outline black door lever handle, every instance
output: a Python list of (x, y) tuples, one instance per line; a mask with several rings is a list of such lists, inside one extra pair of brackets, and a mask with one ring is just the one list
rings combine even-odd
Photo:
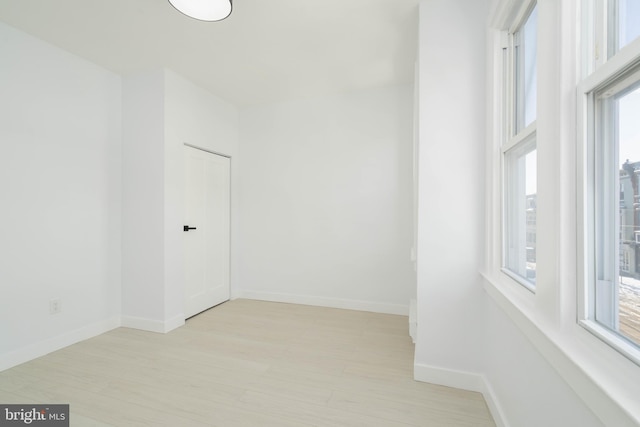
[(195, 230), (197, 228), (195, 227), (189, 227), (188, 225), (184, 225), (183, 227), (183, 231)]

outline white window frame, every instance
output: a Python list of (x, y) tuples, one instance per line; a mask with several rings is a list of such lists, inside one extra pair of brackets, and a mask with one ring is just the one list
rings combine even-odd
[[(501, 271), (531, 292), (535, 293), (535, 282), (527, 279), (525, 271), (515, 271), (508, 265), (510, 260), (517, 258), (526, 263), (526, 206), (520, 206), (516, 203), (509, 203), (517, 198), (519, 191), (524, 185), (524, 167), (513, 168), (507, 159), (512, 155), (523, 158), (527, 154), (537, 149), (536, 137), (537, 133), (537, 119), (523, 129), (521, 123), (517, 123), (520, 118), (518, 112), (524, 109), (522, 96), (516, 100), (516, 92), (524, 89), (516, 87), (521, 84), (516, 75), (516, 35), (524, 26), (532, 11), (537, 4), (536, 0), (529, 0), (523, 2), (511, 21), (513, 25), (504, 33), (503, 60), (503, 76), (504, 84), (502, 102), (504, 136), (501, 147), (502, 193), (502, 240)], [(524, 228), (516, 233), (510, 233), (510, 229), (516, 218), (524, 218)]]
[[(629, 43), (613, 55), (608, 54), (615, 47), (607, 37), (611, 32), (607, 27), (607, 15), (612, 11), (606, 0), (585, 0), (583, 20), (583, 34), (593, 38), (590, 43), (586, 43), (592, 50), (583, 52), (583, 78), (578, 87), (578, 187), (577, 191), (579, 212), (578, 221), (578, 323), (583, 327), (629, 359), (640, 366), (640, 346), (615, 332), (618, 306), (617, 299), (617, 281), (620, 255), (619, 250), (619, 236), (616, 232), (620, 221), (618, 213), (597, 205), (605, 198), (608, 206), (618, 206), (620, 196), (616, 186), (610, 184), (619, 182), (617, 167), (612, 167), (616, 153), (602, 149), (599, 139), (600, 128), (598, 114), (607, 114), (600, 111), (597, 96), (605, 92), (614, 94), (640, 80), (640, 38)], [(595, 160), (598, 155), (605, 158), (605, 165), (599, 168)], [(607, 235), (602, 226), (610, 229)], [(608, 181), (608, 187), (603, 186), (604, 180)], [(599, 255), (607, 252), (607, 256)]]

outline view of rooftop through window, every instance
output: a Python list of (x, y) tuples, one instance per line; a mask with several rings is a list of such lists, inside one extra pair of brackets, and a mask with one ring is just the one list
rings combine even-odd
[(640, 86), (636, 86), (633, 90), (618, 98), (617, 103), (618, 122), (617, 127), (620, 169), (619, 188), (620, 199), (619, 204), (619, 260), (618, 313), (618, 322), (619, 332), (636, 343), (640, 345), (640, 127), (638, 120), (640, 109)]

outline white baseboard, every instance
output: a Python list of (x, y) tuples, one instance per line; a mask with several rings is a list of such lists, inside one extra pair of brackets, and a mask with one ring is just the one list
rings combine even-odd
[(166, 333), (185, 324), (184, 316), (180, 315), (165, 321), (123, 315), (121, 318), (121, 325), (124, 327), (159, 333)]
[(491, 414), (495, 422), (497, 427), (509, 427), (506, 417), (497, 397), (489, 381), (484, 375), (449, 369), (436, 367), (420, 364), (414, 364), (414, 379), (418, 381), (471, 391), (482, 393)]
[(409, 334), (414, 344), (416, 343), (417, 335), (417, 299), (410, 299), (409, 318)]
[(5, 370), (61, 349), (87, 339), (97, 336), (114, 329), (120, 327), (120, 317), (117, 316), (85, 326), (73, 331), (69, 332), (41, 341), (20, 349), (1, 355), (0, 356), (0, 371)]
[(164, 333), (167, 333), (184, 325), (185, 325), (185, 318), (183, 314), (181, 314), (165, 321), (165, 328)]
[(488, 407), (493, 417), (497, 427), (510, 427), (505, 413), (490, 382), (489, 382), (485, 376), (482, 376), (483, 380), (484, 388), (482, 392)]
[(281, 293), (275, 293), (246, 290), (241, 290), (235, 293), (235, 299), (240, 298), (276, 302), (297, 304), (363, 311), (408, 316), (409, 312), (409, 305), (381, 303), (377, 302), (312, 296)]
[(443, 368), (436, 367), (420, 364), (414, 364), (414, 379), (418, 381), (430, 383), (477, 392), (482, 392), (484, 388), (482, 375)]

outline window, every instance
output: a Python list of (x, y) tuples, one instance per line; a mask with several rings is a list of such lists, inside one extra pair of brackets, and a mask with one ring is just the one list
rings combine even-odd
[(503, 57), (505, 65), (506, 85), (505, 114), (506, 136), (502, 149), (503, 157), (503, 197), (504, 201), (503, 226), (503, 270), (532, 291), (535, 287), (536, 273), (536, 215), (537, 169), (536, 132), (537, 90), (537, 8), (535, 3), (530, 3), (519, 20), (515, 30), (509, 33), (509, 46), (505, 49)]
[[(586, 109), (586, 152), (585, 215), (587, 219), (586, 236), (587, 258), (584, 263), (586, 272), (586, 303), (581, 323), (624, 354), (640, 363), (640, 224), (640, 102), (640, 45), (632, 42), (640, 36), (640, 2), (628, 0), (610, 0), (606, 5), (608, 32), (595, 41), (594, 46), (602, 45), (608, 48), (608, 60), (583, 80), (581, 91)], [(594, 63), (599, 60), (594, 52)]]
[(596, 259), (594, 285), (591, 296), (594, 300), (594, 310), (591, 314), (594, 321), (635, 344), (640, 344), (640, 314), (632, 307), (640, 305), (640, 247), (636, 242), (636, 236), (640, 230), (640, 127), (636, 119), (640, 116), (640, 66), (631, 72), (622, 75), (588, 94), (594, 107), (592, 115), (594, 136), (593, 175), (595, 190), (593, 197), (595, 211), (594, 254)]

